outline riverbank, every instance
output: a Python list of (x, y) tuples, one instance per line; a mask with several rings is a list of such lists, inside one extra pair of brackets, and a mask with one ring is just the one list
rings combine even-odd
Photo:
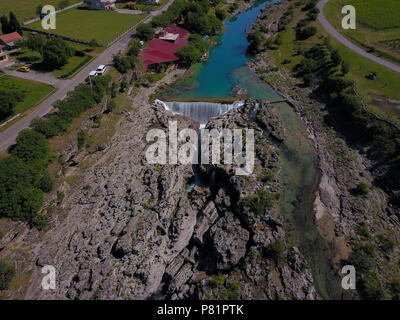
[[(314, 207), (314, 217), (320, 233), (326, 240), (326, 248), (336, 275), (340, 275), (341, 266), (358, 254), (360, 247), (367, 245), (373, 246), (375, 251), (373, 259), (377, 269), (385, 271), (376, 276), (384, 283), (378, 286), (383, 288), (399, 270), (391, 270), (393, 264), (389, 261), (396, 261), (399, 253), (395, 250), (382, 250), (381, 239), (391, 239), (394, 233), (398, 239), (400, 223), (395, 214), (396, 209), (388, 204), (388, 197), (385, 192), (373, 183), (374, 179), (369, 169), (373, 164), (365, 155), (364, 150), (358, 146), (351, 145), (335, 129), (335, 120), (329, 113), (325, 104), (308, 88), (304, 87), (300, 81), (292, 76), (291, 70), (286, 66), (276, 61), (276, 52), (268, 50), (256, 55), (248, 65), (251, 70), (281, 95), (289, 100), (291, 104), (306, 124), (308, 132), (308, 136), (312, 141), (319, 160), (319, 169), (321, 173), (321, 179), (315, 196)], [(272, 38), (278, 34), (278, 28), (270, 28), (279, 24), (279, 20), (290, 4), (284, 0), (283, 4), (274, 4), (269, 6), (253, 26), (254, 30), (266, 24), (270, 31), (266, 37)], [(361, 182), (366, 183), (371, 186), (368, 195), (361, 196), (354, 191)], [(355, 298), (354, 293), (346, 293), (345, 298)], [(363, 287), (372, 286), (364, 278)], [(378, 287), (372, 290), (380, 290)]]

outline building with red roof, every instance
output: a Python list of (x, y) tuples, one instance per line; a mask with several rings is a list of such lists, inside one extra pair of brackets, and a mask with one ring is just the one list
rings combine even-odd
[[(154, 65), (159, 63), (172, 62), (180, 59), (175, 55), (179, 48), (187, 44), (190, 33), (186, 30), (177, 26), (173, 24), (161, 30), (158, 34), (160, 38), (155, 38), (151, 40), (147, 43), (148, 47), (138, 56), (143, 60), (145, 72), (147, 70), (149, 65)], [(168, 35), (174, 35), (169, 37)], [(162, 40), (167, 39), (169, 40)]]
[(22, 36), (17, 32), (12, 32), (14, 33), (5, 34), (1, 36), (0, 37), (0, 45), (2, 45), (6, 47), (10, 47), (10, 48), (14, 46), (15, 41), (21, 40), (22, 38)]

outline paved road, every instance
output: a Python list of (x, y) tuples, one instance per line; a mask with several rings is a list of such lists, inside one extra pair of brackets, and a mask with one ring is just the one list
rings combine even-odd
[[(95, 70), (99, 64), (107, 65), (112, 61), (113, 55), (119, 54), (122, 51), (127, 47), (131, 39), (137, 31), (134, 29), (113, 44), (104, 51), (94, 60), (76, 75), (73, 79), (67, 80), (61, 80), (54, 83), (58, 90), (41, 104), (33, 111), (23, 118), (8, 128), (4, 132), (0, 133), (0, 152), (6, 149), (14, 143), (17, 136), (20, 131), (29, 127), (31, 121), (35, 118), (44, 116), (52, 110), (52, 104), (58, 100), (65, 98), (68, 92), (72, 90), (86, 79), (90, 71)], [(143, 22), (147, 23), (151, 21), (153, 17), (158, 15), (165, 10), (172, 4), (174, 0), (170, 0), (164, 7), (159, 10), (151, 12), (151, 14)]]
[(322, 9), (329, 0), (321, 0), (317, 5), (317, 7), (320, 11), (318, 18), (319, 21), (328, 33), (341, 43), (346, 46), (350, 49), (358, 54), (367, 58), (373, 61), (394, 71), (400, 73), (400, 66), (398, 66), (380, 58), (365, 51), (348, 40), (337, 31), (327, 20)]

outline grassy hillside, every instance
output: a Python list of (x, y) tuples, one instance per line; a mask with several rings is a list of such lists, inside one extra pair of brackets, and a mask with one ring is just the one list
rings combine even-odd
[[(333, 48), (338, 49), (342, 58), (350, 64), (350, 70), (347, 77), (355, 81), (361, 93), (366, 99), (366, 103), (371, 110), (389, 119), (396, 119), (400, 122), (400, 92), (399, 88), (400, 80), (400, 74), (399, 74), (355, 53), (331, 37), (330, 42)], [(269, 53), (276, 57), (277, 62), (281, 63), (285, 62), (285, 65), (291, 69), (303, 58), (296, 53), (300, 49), (306, 49), (321, 41), (323, 37), (329, 36), (318, 21), (313, 21), (308, 25), (315, 26), (318, 30), (316, 34), (307, 40), (296, 40), (294, 28), (299, 20), (305, 18), (305, 15), (300, 8), (295, 8), (294, 18), (287, 27), (285, 31), (280, 32), (282, 41), (279, 50), (270, 50)], [(365, 77), (370, 72), (375, 72), (379, 77), (375, 80), (370, 80)]]
[(353, 5), (356, 9), (356, 14), (358, 22), (378, 30), (381, 29), (400, 27), (400, 1), (396, 0), (348, 0), (344, 1), (334, 1), (339, 4), (343, 3), (347, 5)]

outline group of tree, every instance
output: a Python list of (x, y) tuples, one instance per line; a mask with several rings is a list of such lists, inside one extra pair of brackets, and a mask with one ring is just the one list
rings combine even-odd
[(192, 34), (189, 38), (189, 44), (180, 48), (177, 53), (177, 55), (180, 59), (180, 63), (184, 65), (190, 65), (199, 61), (203, 55), (208, 50), (209, 46), (207, 42), (203, 40), (201, 36), (198, 34)]
[(1, 16), (0, 19), (2, 31), (3, 34), (9, 34), (7, 33), (17, 32), (22, 36), (23, 34), (22, 29), (14, 13), (12, 12), (9, 13), (9, 17), (8, 19), (6, 15)]
[(148, 41), (152, 39), (154, 37), (155, 33), (155, 32), (151, 24), (141, 24), (141, 25), (137, 27), (136, 32), (137, 37), (140, 39), (144, 41)]
[(110, 76), (98, 76), (91, 79), (92, 85), (91, 87), (86, 84), (79, 84), (73, 91), (69, 92), (66, 99), (57, 101), (54, 105), (58, 112), (48, 119), (44, 119), (42, 118), (33, 120), (31, 126), (34, 130), (41, 133), (48, 138), (64, 133), (68, 128), (71, 122), (82, 113), (100, 103), (104, 96), (111, 78)]
[(68, 42), (58, 37), (51, 37), (49, 38), (44, 35), (37, 34), (33, 35), (29, 35), (26, 40), (24, 40), (18, 44), (22, 47), (26, 47), (33, 51), (38, 52), (42, 57), (42, 67), (46, 69), (51, 70), (61, 67), (68, 63), (69, 58), (75, 55), (76, 51), (68, 43)]
[(183, 10), (184, 27), (193, 33), (197, 33), (203, 35), (214, 35), (221, 32), (223, 25), (221, 20), (216, 17), (214, 13), (209, 13), (210, 9), (210, 3), (207, 1), (200, 1), (198, 2), (192, 2), (188, 3), (184, 11)]
[[(153, 18), (152, 23), (153, 27), (164, 27), (174, 22), (183, 22), (183, 26), (192, 33), (197, 33), (203, 35), (214, 35), (218, 33), (222, 30), (223, 25), (221, 20), (224, 20), (226, 16), (225, 11), (221, 10), (217, 10), (215, 14), (210, 11), (210, 7), (218, 5), (219, 1), (210, 1), (204, 0), (191, 2), (187, 2), (184, 0), (176, 0), (165, 12), (158, 16)], [(217, 11), (218, 15), (216, 17)]]
[(143, 47), (138, 38), (134, 38), (129, 44), (129, 47), (127, 51), (126, 55), (115, 55), (113, 58), (113, 65), (121, 74), (125, 74), (126, 73), (130, 70), (134, 69), (139, 71), (140, 68), (142, 63), (138, 56), (142, 48)]
[(47, 169), (52, 160), (48, 138), (61, 134), (67, 130), (71, 122), (83, 112), (101, 102), (111, 80), (111, 76), (100, 76), (93, 79), (92, 87), (82, 83), (72, 91), (65, 100), (60, 100), (55, 103), (56, 113), (48, 119), (35, 119), (31, 125), (32, 129), (25, 129), (18, 134), (15, 145), (9, 149), (11, 155), (0, 160), (0, 217), (5, 217), (15, 220), (26, 221), (33, 226), (41, 230), (47, 221), (47, 216), (39, 212), (43, 203), (43, 193), (51, 191), (53, 183)]
[(49, 143), (45, 136), (31, 129), (27, 129), (20, 132), (16, 140), (16, 144), (10, 151), (10, 156), (0, 160), (0, 217), (6, 217), (15, 220), (23, 220), (40, 229), (44, 226), (47, 220), (45, 215), (38, 213), (43, 203), (43, 191), (41, 188), (41, 180), (50, 162), (50, 148)]

